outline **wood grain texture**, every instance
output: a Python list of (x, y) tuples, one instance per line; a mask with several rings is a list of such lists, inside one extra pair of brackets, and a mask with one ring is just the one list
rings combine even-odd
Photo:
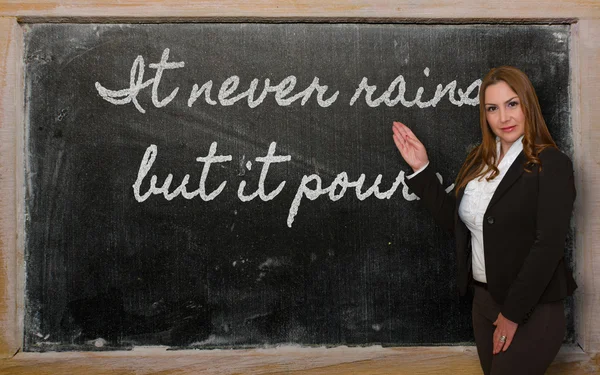
[(17, 286), (19, 282), (17, 270), (17, 215), (17, 181), (16, 168), (18, 143), (16, 142), (17, 126), (22, 124), (22, 76), (22, 64), (17, 63), (21, 60), (22, 54), (20, 48), (20, 29), (15, 18), (0, 17), (0, 50), (0, 226), (0, 357), (12, 356), (17, 351), (21, 343), (21, 335), (18, 320)]
[(583, 307), (582, 316), (579, 316), (581, 337), (580, 343), (585, 350), (596, 352), (600, 351), (600, 292), (600, 191), (600, 146), (600, 108), (598, 104), (600, 98), (600, 20), (583, 20), (578, 24), (579, 40), (579, 94), (580, 98), (579, 127), (580, 145), (576, 146), (579, 150), (579, 158), (576, 162), (580, 176), (580, 196), (577, 206), (578, 225), (582, 234), (577, 245), (578, 251), (583, 254), (579, 260), (581, 276), (582, 293), (580, 305)]
[(532, 18), (552, 19), (577, 18), (600, 18), (600, 6), (596, 0), (570, 0), (554, 1), (510, 0), (499, 2), (486, 2), (467, 0), (450, 1), (430, 0), (415, 1), (361, 0), (334, 1), (330, 2), (315, 0), (280, 1), (266, 0), (241, 1), (237, 0), (217, 0), (195, 1), (181, 0), (163, 1), (159, 0), (149, 1), (136, 0), (128, 1), (102, 1), (80, 0), (69, 1), (53, 0), (23, 1), (17, 0), (2, 0), (0, 4), (0, 15), (8, 16), (46, 18), (52, 17), (115, 18), (165, 18), (180, 19), (233, 17), (252, 18), (387, 18), (406, 19), (411, 18), (426, 19), (499, 19)]
[[(583, 285), (584, 266), (584, 253), (580, 245), (583, 241), (585, 233), (583, 229), (585, 220), (581, 207), (582, 199), (581, 188), (583, 181), (581, 162), (584, 158), (583, 143), (584, 142), (581, 130), (581, 126), (575, 126), (575, 124), (581, 124), (581, 106), (578, 104), (581, 100), (581, 92), (580, 74), (577, 74), (578, 68), (580, 64), (579, 33), (579, 24), (575, 24), (571, 26), (570, 48), (571, 80), (571, 98), (573, 105), (571, 111), (571, 119), (573, 127), (573, 162), (577, 194), (574, 206), (574, 213), (573, 217), (575, 232), (575, 243), (573, 257), (574, 268), (573, 271), (575, 280), (578, 286)], [(574, 293), (574, 319), (575, 341), (581, 345), (582, 339), (582, 331), (584, 311), (583, 306), (583, 287), (578, 287)]]
[[(355, 348), (340, 347), (331, 349), (319, 348), (280, 347), (272, 349), (254, 350), (180, 351), (166, 351), (159, 349), (141, 349), (133, 352), (93, 353), (51, 353), (41, 354), (25, 353), (17, 355), (14, 359), (0, 362), (0, 374), (60, 374), (67, 373), (140, 375), (147, 374), (217, 374), (221, 375), (238, 374), (252, 375), (261, 374), (293, 374), (297, 375), (338, 374), (390, 375), (395, 374), (459, 374), (470, 375), (481, 374), (475, 347), (395, 348), (385, 348), (377, 347)], [(584, 353), (578, 348), (563, 348), (546, 374), (597, 374), (600, 370), (600, 356), (592, 357)]]

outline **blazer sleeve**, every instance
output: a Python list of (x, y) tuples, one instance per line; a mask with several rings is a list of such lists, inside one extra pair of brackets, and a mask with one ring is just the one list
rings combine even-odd
[(405, 179), (406, 184), (421, 200), (427, 209), (433, 216), (435, 221), (452, 234), (454, 234), (454, 227), (455, 223), (454, 219), (456, 203), (456, 199), (453, 192), (446, 193), (438, 179), (431, 164), (429, 164), (425, 169), (415, 176), (410, 179)]
[(502, 309), (502, 314), (511, 321), (521, 324), (526, 316), (536, 305), (551, 279), (560, 261), (564, 255), (565, 243), (576, 193), (575, 188), (572, 162), (568, 157), (556, 149), (549, 148), (540, 153), (539, 157), (542, 164), (542, 169), (538, 175), (538, 188), (535, 241), (520, 270), (510, 287)]

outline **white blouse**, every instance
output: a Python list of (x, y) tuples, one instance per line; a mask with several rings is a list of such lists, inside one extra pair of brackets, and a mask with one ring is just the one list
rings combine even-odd
[[(522, 135), (518, 140), (513, 143), (498, 165), (499, 175), (489, 181), (482, 177), (472, 180), (466, 185), (463, 197), (458, 210), (459, 217), (465, 224), (471, 233), (472, 257), (472, 264), (473, 278), (480, 282), (487, 283), (485, 267), (484, 247), (483, 236), (483, 218), (492, 197), (496, 189), (510, 167), (523, 149), (522, 139)], [(498, 139), (497, 144), (497, 155), (500, 155), (501, 149), (500, 143)], [(492, 172), (490, 171), (486, 176)]]

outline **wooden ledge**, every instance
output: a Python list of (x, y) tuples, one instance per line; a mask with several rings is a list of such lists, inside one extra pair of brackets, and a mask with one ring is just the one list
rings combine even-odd
[[(41, 353), (20, 353), (12, 359), (0, 361), (0, 373), (21, 374), (54, 374), (69, 373), (102, 374), (195, 374), (292, 374), (300, 375), (319, 374), (367, 374), (371, 375), (402, 374), (481, 374), (476, 348), (472, 346), (395, 348), (369, 347), (341, 347), (329, 348), (319, 347), (305, 348), (293, 346), (284, 346), (267, 349), (237, 350), (193, 350), (169, 351), (164, 348), (136, 348), (132, 351), (102, 352)], [(564, 346), (546, 374), (596, 374), (600, 372), (600, 355), (591, 356), (575, 346)]]
[(0, 16), (14, 16), (20, 19), (28, 17), (65, 17), (94, 18), (99, 16), (108, 17), (123, 17), (123, 15), (133, 15), (137, 18), (159, 17), (164, 18), (233, 17), (306, 18), (339, 17), (375, 18), (379, 17), (431, 19), (447, 18), (480, 19), (484, 18), (505, 19), (534, 18), (542, 19), (567, 17), (580, 18), (600, 18), (600, 8), (594, 0), (565, 0), (548, 2), (511, 0), (500, 2), (484, 2), (468, 0), (443, 1), (439, 0), (403, 1), (371, 0), (350, 0), (325, 2), (321, 0), (250, 0), (246, 1), (232, 0), (205, 0), (201, 1), (175, 0), (168, 1), (160, 0), (97, 1), (85, 0), (44, 0), (28, 1), (0, 0)]

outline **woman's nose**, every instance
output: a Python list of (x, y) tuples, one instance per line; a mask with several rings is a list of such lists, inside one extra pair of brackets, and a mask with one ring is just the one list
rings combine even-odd
[(505, 109), (500, 109), (500, 121), (504, 123), (504, 122), (508, 121), (510, 117), (508, 113)]

